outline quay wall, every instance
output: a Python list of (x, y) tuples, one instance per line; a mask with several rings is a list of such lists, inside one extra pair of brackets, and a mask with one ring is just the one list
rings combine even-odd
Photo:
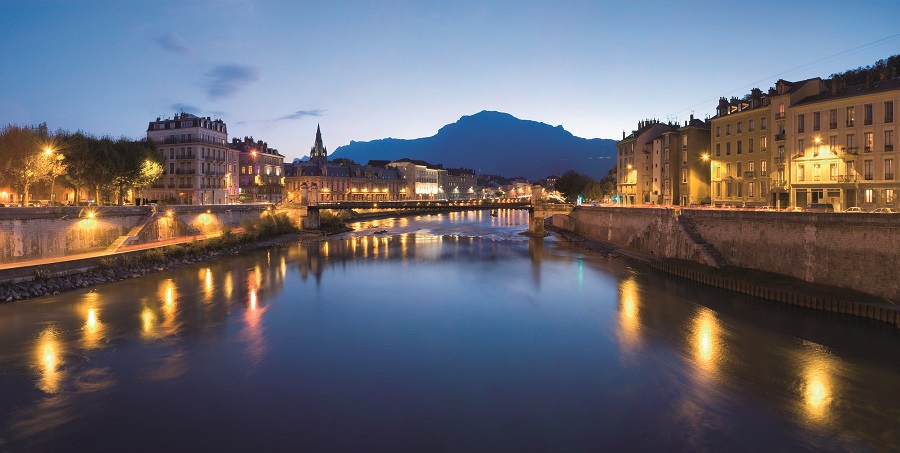
[[(772, 212), (757, 211), (672, 209), (597, 207), (578, 207), (570, 215), (574, 222), (573, 231), (580, 235), (613, 243), (627, 250), (657, 259), (674, 258), (688, 260), (707, 265), (715, 265), (696, 238), (714, 248), (730, 266), (753, 269), (790, 276), (809, 282), (852, 289), (894, 301), (900, 301), (900, 281), (895, 263), (900, 262), (900, 215), (882, 214)], [(687, 219), (696, 236), (691, 237), (679, 215)]]
[(0, 262), (4, 263), (62, 256), (105, 250), (118, 241), (129, 245), (148, 243), (170, 238), (188, 235), (204, 235), (220, 233), (225, 226), (239, 227), (246, 218), (257, 218), (267, 211), (268, 205), (213, 205), (209, 206), (181, 206), (159, 207), (158, 211), (148, 206), (43, 207), (0, 208)]

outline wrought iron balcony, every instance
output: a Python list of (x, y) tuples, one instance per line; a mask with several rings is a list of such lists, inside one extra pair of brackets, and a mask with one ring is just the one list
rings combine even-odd
[(781, 164), (781, 165), (785, 164), (786, 158), (785, 156), (777, 156), (773, 158), (775, 164)]
[(744, 178), (746, 179), (750, 179), (755, 178), (756, 171), (745, 171), (744, 174)]
[(853, 174), (855, 175), (838, 175), (836, 180), (840, 183), (853, 183), (857, 182), (857, 175)]
[(786, 137), (786, 133), (784, 132), (783, 132), (775, 135), (775, 140), (778, 141), (784, 141)]
[(894, 146), (892, 145), (885, 145), (884, 148), (885, 151), (888, 152), (894, 151)]

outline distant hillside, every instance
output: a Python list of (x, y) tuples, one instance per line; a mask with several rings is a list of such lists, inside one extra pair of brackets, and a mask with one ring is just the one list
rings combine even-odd
[(470, 116), (464, 116), (455, 123), (444, 126), (434, 136), (409, 140), (388, 138), (366, 142), (351, 141), (349, 145), (338, 147), (329, 158), (347, 157), (363, 164), (372, 159), (394, 160), (406, 157), (422, 160), (447, 167), (460, 167), (473, 168), (480, 174), (497, 174), (509, 177), (522, 176), (535, 180), (572, 169), (600, 180), (615, 163), (615, 141), (608, 139), (586, 139), (574, 136), (560, 126), (553, 127), (544, 123), (518, 119), (503, 112), (483, 111)]

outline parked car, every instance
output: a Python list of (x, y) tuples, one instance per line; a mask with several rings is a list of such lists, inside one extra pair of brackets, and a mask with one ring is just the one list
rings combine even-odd
[(828, 203), (812, 203), (807, 205), (804, 211), (813, 212), (835, 212), (832, 204)]
[(859, 207), (849, 207), (843, 212), (852, 213), (862, 213), (867, 212)]
[(770, 206), (759, 206), (761, 207), (757, 207), (756, 210), (761, 211), (775, 211), (776, 209)]
[(897, 213), (898, 211), (892, 208), (886, 207), (881, 207), (871, 211), (874, 213)]
[(802, 212), (803, 210), (803, 209), (797, 206), (791, 206), (784, 209), (785, 212)]

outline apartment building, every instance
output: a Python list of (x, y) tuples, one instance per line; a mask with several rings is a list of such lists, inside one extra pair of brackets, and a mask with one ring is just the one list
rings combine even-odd
[(894, 148), (896, 126), (893, 108), (900, 103), (900, 79), (895, 78), (877, 82), (871, 79), (865, 84), (844, 87), (840, 79), (822, 80), (814, 78), (817, 92), (794, 103), (788, 113), (789, 120), (788, 143), (791, 148), (790, 158), (793, 176), (790, 181), (792, 198), (797, 206), (804, 206), (810, 203), (832, 203), (837, 211), (856, 206), (869, 210), (879, 207), (898, 208), (898, 197), (900, 190), (896, 170), (900, 153)]
[(276, 149), (268, 147), (267, 143), (261, 140), (254, 141), (252, 137), (244, 137), (243, 141), (237, 138), (233, 139), (230, 148), (238, 152), (239, 172), (239, 201), (243, 203), (282, 203), (284, 194), (284, 157)]
[(163, 172), (160, 178), (146, 189), (145, 193), (148, 199), (191, 205), (224, 204), (236, 200), (237, 188), (236, 170), (237, 164), (237, 153), (227, 146), (227, 125), (220, 119), (205, 118), (186, 113), (178, 113), (172, 118), (159, 118), (150, 122), (147, 131), (147, 138), (156, 143), (165, 160)]
[(773, 131), (777, 137), (779, 132), (774, 130), (771, 96), (777, 93), (774, 88), (765, 93), (755, 87), (751, 92), (742, 98), (720, 98), (716, 116), (710, 120), (710, 142), (709, 163), (711, 204), (718, 206), (741, 206), (788, 205), (788, 195), (785, 169), (784, 148), (772, 149)]
[(677, 126), (666, 123), (662, 123), (655, 119), (640, 121), (636, 130), (626, 136), (623, 131), (623, 140), (617, 142), (617, 191), (616, 196), (620, 203), (628, 205), (651, 203), (663, 203), (664, 197), (663, 191), (666, 184), (661, 180), (663, 172), (659, 166), (662, 162), (662, 152), (666, 145), (663, 133), (677, 132)]

